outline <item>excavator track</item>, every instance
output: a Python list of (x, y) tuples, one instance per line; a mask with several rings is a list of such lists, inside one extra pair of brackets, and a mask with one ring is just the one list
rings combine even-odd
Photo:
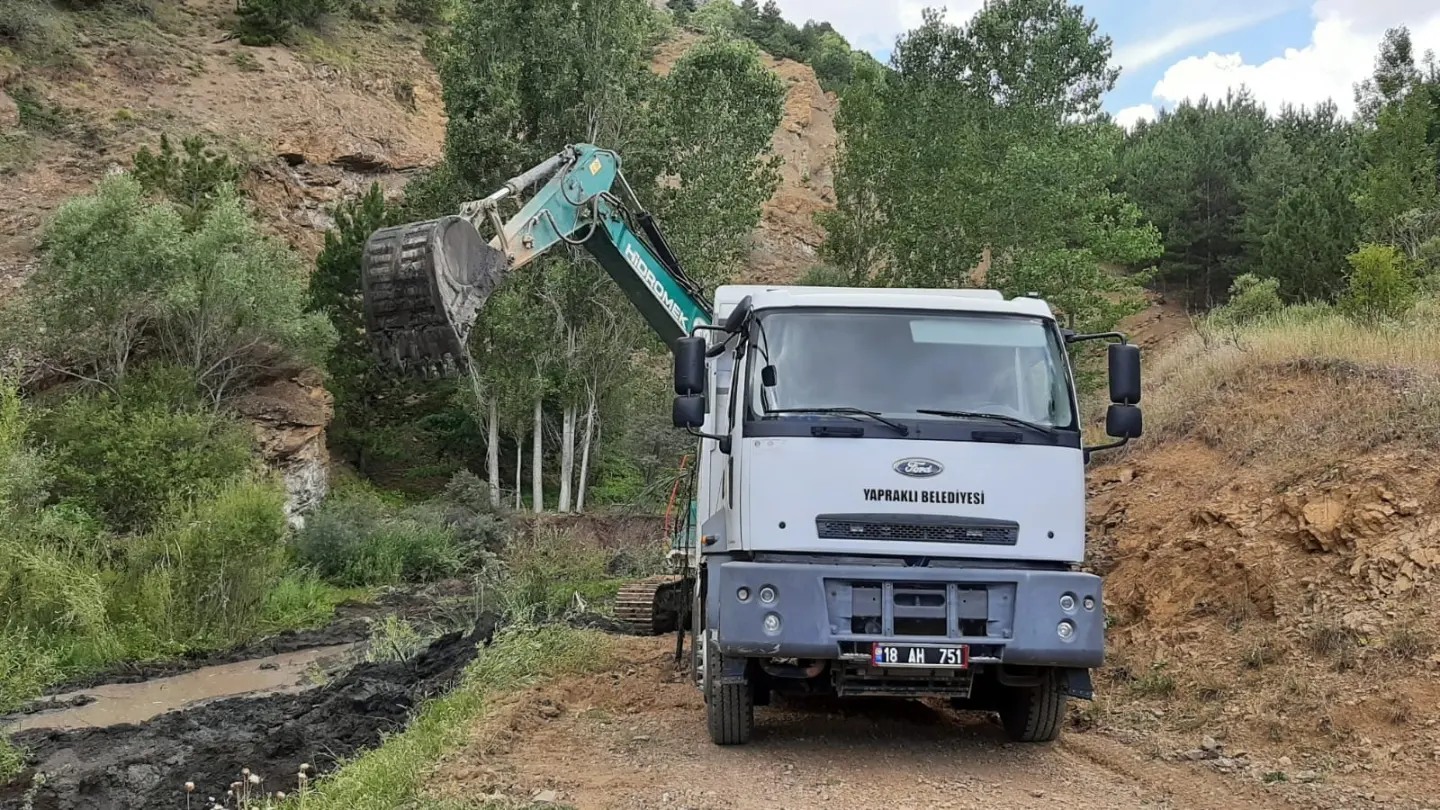
[(624, 587), (618, 592), (615, 609), (616, 616), (632, 635), (653, 636), (680, 630), (682, 620), (688, 611), (693, 580), (680, 575), (657, 575)]

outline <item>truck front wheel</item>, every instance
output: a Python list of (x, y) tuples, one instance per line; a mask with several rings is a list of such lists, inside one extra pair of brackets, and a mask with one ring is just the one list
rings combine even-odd
[(1068, 698), (1057, 670), (1046, 670), (1036, 685), (1021, 687), (1005, 687), (1000, 700), (1000, 717), (1007, 737), (1014, 742), (1046, 742), (1055, 740), (1059, 735), (1064, 718)]
[(722, 668), (722, 655), (712, 646), (707, 651), (705, 692), (708, 726), (712, 742), (718, 745), (740, 745), (748, 743), (753, 732), (755, 696), (754, 686), (748, 676), (738, 683), (720, 683)]

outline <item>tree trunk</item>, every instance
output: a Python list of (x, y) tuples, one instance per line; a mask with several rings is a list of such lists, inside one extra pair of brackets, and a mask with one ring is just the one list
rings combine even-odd
[(592, 442), (594, 437), (594, 429), (596, 414), (595, 392), (592, 386), (588, 391), (588, 398), (585, 425), (581, 446), (581, 460), (579, 478), (577, 484), (576, 513), (583, 513), (585, 506), (585, 498), (588, 481), (588, 472)]
[(499, 447), (500, 439), (498, 425), (498, 406), (496, 400), (492, 397), (489, 403), (487, 457), (487, 477), (490, 490), (491, 504), (498, 509), (501, 505), (501, 493), (499, 463)]
[(524, 456), (524, 438), (523, 431), (516, 433), (516, 469), (515, 486), (514, 507), (517, 512), (522, 508), (522, 488)]
[(564, 410), (562, 423), (561, 477), (558, 510), (563, 513), (568, 513), (571, 509), (572, 484), (574, 475), (575, 439), (577, 416), (577, 405), (567, 404)]
[(533, 511), (537, 514), (543, 512), (543, 405), (541, 397), (537, 396), (534, 405), (534, 431), (532, 461), (532, 487)]

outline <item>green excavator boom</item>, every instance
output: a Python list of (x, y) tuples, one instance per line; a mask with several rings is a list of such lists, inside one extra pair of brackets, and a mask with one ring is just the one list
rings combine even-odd
[[(505, 277), (559, 246), (583, 249), (606, 271), (666, 346), (712, 320), (711, 305), (703, 290), (686, 275), (655, 220), (643, 209), (621, 171), (621, 160), (615, 152), (589, 144), (575, 144), (513, 179), (489, 197), (464, 205), (458, 215), (383, 229), (370, 236), (363, 255), (362, 280), (367, 333), (382, 363), (396, 370), (443, 376), (464, 371), (469, 366), (468, 336), (487, 299)], [(541, 188), (508, 219), (501, 218), (500, 206), (537, 186)], [(487, 242), (480, 235), (479, 226), (488, 225), (495, 235)]]

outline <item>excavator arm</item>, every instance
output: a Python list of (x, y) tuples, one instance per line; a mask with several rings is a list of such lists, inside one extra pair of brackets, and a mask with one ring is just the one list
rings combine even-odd
[[(469, 367), (468, 337), (485, 301), (504, 278), (561, 245), (585, 249), (616, 283), (666, 346), (712, 320), (712, 307), (703, 290), (686, 275), (653, 218), (643, 209), (623, 175), (617, 153), (589, 144), (575, 144), (515, 178), (487, 198), (465, 204), (459, 215), (378, 230), (367, 242), (361, 265), (366, 330), (381, 362), (393, 369), (432, 376), (454, 374)], [(501, 219), (500, 204), (519, 197), (538, 185), (540, 189), (510, 219)], [(487, 244), (479, 235), (482, 224), (496, 234)]]

